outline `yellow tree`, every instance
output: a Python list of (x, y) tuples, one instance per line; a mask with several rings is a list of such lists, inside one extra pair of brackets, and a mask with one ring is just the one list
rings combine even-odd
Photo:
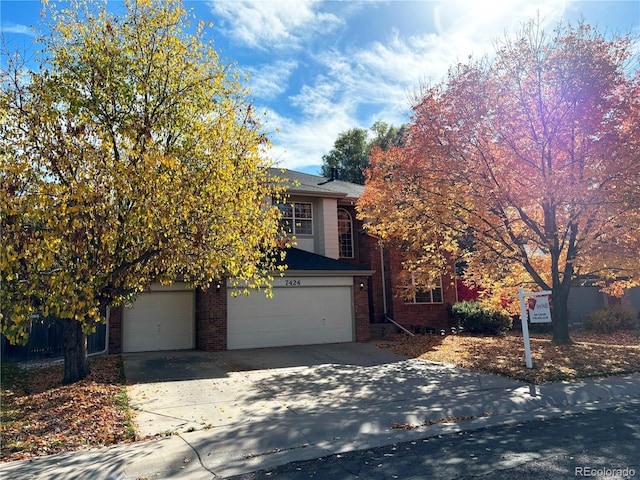
[(204, 36), (203, 24), (188, 34), (189, 16), (179, 0), (124, 2), (123, 11), (110, 13), (104, 4), (79, 1), (64, 10), (49, 9), (50, 31), (41, 39), (44, 46), (38, 71), (25, 71), (15, 57), (2, 72), (0, 160), (2, 167), (1, 213), (2, 217), (2, 333), (12, 342), (24, 342), (33, 315), (54, 316), (63, 321), (65, 340), (64, 383), (74, 382), (89, 374), (85, 337), (105, 316), (107, 306), (130, 300), (152, 282), (169, 282), (180, 279), (202, 288), (224, 275), (248, 286), (269, 288), (277, 250), (279, 210), (265, 199), (278, 198), (282, 191), (279, 181), (269, 176), (266, 153), (269, 144), (261, 125), (262, 118), (253, 111), (243, 77), (232, 65), (224, 63)]
[(628, 68), (636, 63), (630, 38), (608, 39), (587, 25), (561, 25), (549, 36), (533, 21), (515, 39), (507, 39), (500, 44), (494, 59), (471, 60), (452, 68), (444, 82), (426, 89), (414, 106), (406, 148), (374, 153), (366, 188), (360, 203), (361, 214), (369, 220), (369, 230), (383, 237), (401, 240), (413, 269), (446, 268), (451, 256), (465, 262), (467, 277), (497, 296), (514, 293), (519, 286), (553, 291), (553, 337), (555, 343), (569, 343), (567, 300), (571, 286), (584, 279), (598, 279), (613, 293), (620, 293), (622, 287), (638, 284), (640, 272), (639, 251), (640, 226), (639, 75)]

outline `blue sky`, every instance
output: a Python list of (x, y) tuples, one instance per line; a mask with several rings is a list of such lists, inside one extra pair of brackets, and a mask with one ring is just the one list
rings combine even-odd
[[(561, 0), (465, 0), (326, 1), (298, 0), (210, 1), (185, 1), (197, 18), (214, 24), (208, 31), (222, 56), (233, 59), (241, 70), (250, 73), (255, 105), (267, 110), (268, 128), (273, 145), (271, 155), (279, 166), (314, 173), (318, 173), (322, 155), (330, 151), (338, 134), (353, 127), (368, 128), (378, 119), (398, 126), (408, 120), (410, 100), (421, 84), (440, 82), (449, 66), (471, 55), (490, 54), (497, 39), (520, 28), (522, 23), (539, 15), (551, 27), (561, 19), (576, 21), (581, 17), (602, 31), (640, 36), (640, 0), (565, 1)], [(38, 27), (40, 2), (32, 0), (0, 0), (0, 23), (4, 40), (12, 48), (30, 48), (34, 36), (29, 27)]]

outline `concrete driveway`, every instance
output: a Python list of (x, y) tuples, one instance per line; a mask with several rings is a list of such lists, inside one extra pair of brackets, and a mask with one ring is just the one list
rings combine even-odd
[[(518, 387), (522, 384), (498, 377), (467, 372), (450, 366), (430, 363), (397, 355), (372, 343), (342, 343), (317, 345), (214, 352), (184, 351), (126, 354), (124, 360), (130, 403), (135, 412), (134, 420), (137, 433), (142, 436), (225, 427), (240, 424), (272, 422), (295, 422), (300, 414), (313, 417), (329, 413), (342, 415), (346, 418), (366, 407), (372, 414), (389, 419), (379, 428), (388, 429), (392, 423), (419, 423), (427, 418), (445, 418), (458, 413), (450, 404), (451, 398), (465, 398), (474, 392)], [(431, 399), (427, 406), (419, 400)]]
[(254, 349), (217, 352), (187, 351), (149, 352), (123, 355), (130, 404), (135, 413), (134, 419), (137, 433), (144, 436), (173, 432), (184, 432), (253, 421), (302, 406), (308, 407), (311, 401), (319, 403), (333, 402), (346, 394), (366, 395), (371, 386), (353, 384), (357, 376), (359, 384), (365, 381), (364, 372), (375, 367), (394, 364), (406, 358), (370, 344), (344, 343), (303, 346)]

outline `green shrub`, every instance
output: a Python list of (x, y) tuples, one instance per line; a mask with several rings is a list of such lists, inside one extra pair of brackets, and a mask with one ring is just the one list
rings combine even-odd
[(632, 306), (628, 305), (619, 305), (613, 309), (619, 312), (618, 313), (620, 321), (620, 325), (621, 329), (631, 330), (632, 329), (640, 329), (640, 311), (636, 312)]
[(585, 328), (600, 333), (611, 333), (623, 329), (631, 329), (638, 328), (638, 320), (634, 310), (630, 306), (624, 305), (614, 305), (616, 306), (602, 308), (591, 313), (585, 322)]
[(491, 309), (482, 305), (476, 301), (462, 301), (451, 306), (451, 313), (466, 332), (487, 334), (494, 335), (505, 335), (512, 327), (512, 319), (506, 312)]
[(551, 334), (553, 331), (553, 327), (552, 323), (531, 323), (529, 320), (528, 324), (529, 332), (532, 333), (547, 334)]

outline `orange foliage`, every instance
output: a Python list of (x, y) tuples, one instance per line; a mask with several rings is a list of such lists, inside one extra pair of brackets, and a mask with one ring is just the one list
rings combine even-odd
[(554, 318), (554, 340), (561, 343), (568, 341), (566, 302), (571, 284), (582, 279), (600, 278), (612, 293), (621, 294), (622, 288), (640, 283), (640, 234), (640, 168), (638, 144), (640, 117), (640, 75), (632, 76), (624, 67), (633, 54), (629, 38), (615, 38), (610, 41), (587, 25), (561, 26), (549, 38), (534, 22), (525, 27), (518, 38), (504, 40), (494, 60), (472, 60), (451, 69), (445, 81), (428, 89), (415, 105), (406, 147), (373, 152), (365, 191), (359, 205), (362, 217), (367, 219), (369, 231), (387, 240), (399, 242), (415, 263), (444, 267), (447, 253), (466, 263), (466, 278), (499, 298), (512, 298), (518, 287), (553, 290)]

